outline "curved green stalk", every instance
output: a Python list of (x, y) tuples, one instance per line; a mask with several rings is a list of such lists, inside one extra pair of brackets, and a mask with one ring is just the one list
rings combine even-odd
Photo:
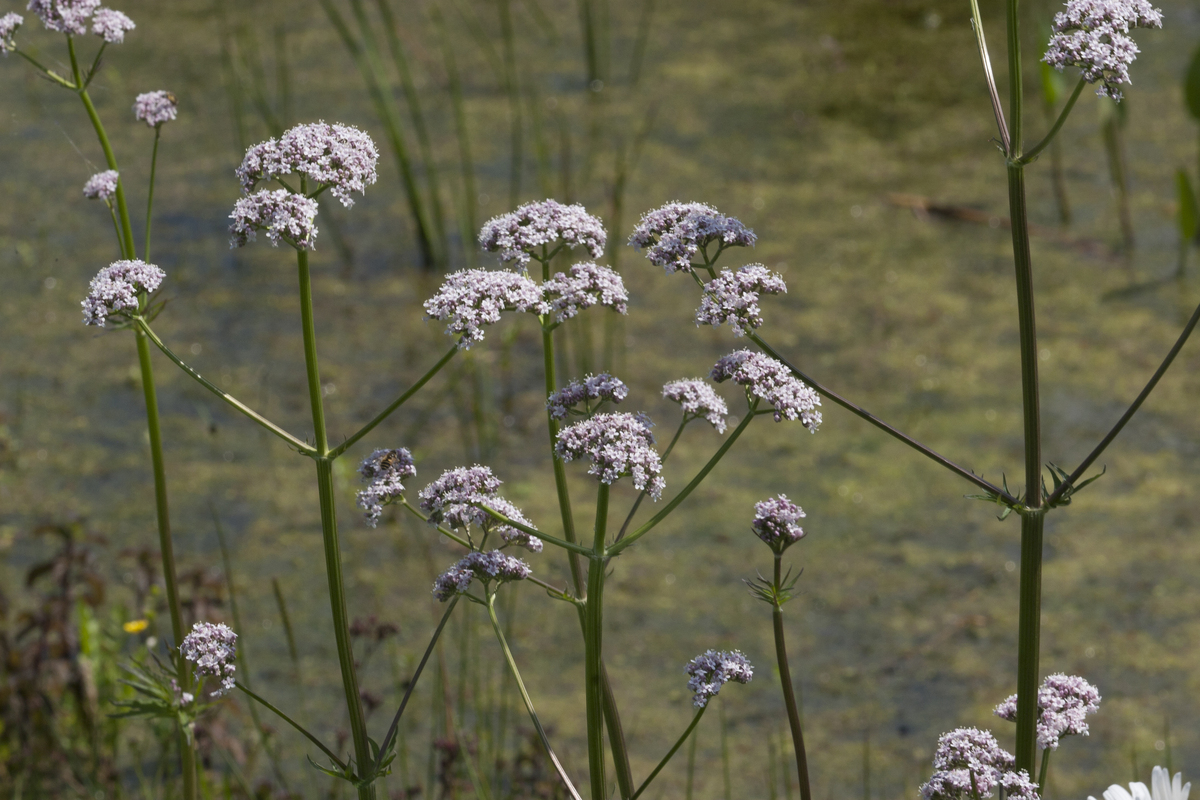
[(606, 564), (605, 545), (610, 487), (601, 481), (598, 491), (593, 546), (589, 562), (587, 594), (584, 611), (585, 659), (585, 688), (589, 767), (592, 800), (605, 800), (606, 794), (603, 709), (601, 675), (603, 624), (603, 593)]
[[(644, 488), (639, 494), (627, 515), (614, 541), (619, 542), (623, 539), (630, 524), (641, 504), (647, 495), (647, 491)], [(665, 464), (688, 422), (691, 421), (685, 413), (681, 423), (668, 446), (664, 451), (661, 457), (661, 464)]]
[(687, 486), (678, 494), (657, 514), (624, 539), (607, 549), (607, 557), (612, 557), (617, 555), (658, 524), (689, 496), (728, 451), (754, 418), (758, 400), (756, 400), (737, 427)]
[(329, 458), (335, 459), (360, 440), (402, 405), (419, 390), (450, 361), (460, 349), (456, 343), (437, 363), (391, 404), (373, 419), (340, 445), (329, 451)]
[(546, 751), (557, 773), (574, 800), (582, 800), (550, 744), (548, 737), (537, 715), (530, 696), (522, 679), (511, 651), (497, 618), (494, 606), (495, 594), (489, 592), (486, 604), (492, 626), (531, 720)]
[(248, 696), (274, 713), (303, 735), (316, 746), (340, 769), (345, 770), (347, 765), (343, 762), (326, 746), (317, 738), (306, 729), (268, 701), (252, 691), (240, 682), (236, 682), (235, 686)]
[(141, 333), (145, 335), (152, 342), (178, 367), (207, 389), (232, 407), (297, 449), (302, 454), (311, 456), (317, 453), (316, 449), (276, 425), (204, 378), (181, 359), (161, 341), (149, 326), (148, 322), (141, 316), (133, 318)]
[(143, 253), (143, 260), (150, 262), (150, 251), (152, 216), (156, 171), (157, 154), (161, 134), (162, 122), (155, 126), (155, 136), (152, 154), (151, 168), (150, 172), (145, 227), (145, 241)]
[(1086, 83), (1085, 79), (1081, 77), (1069, 99), (1048, 133), (1041, 141), (1021, 157), (1019, 161), (1022, 165), (1030, 163), (1051, 143), (1065, 122)]
[(647, 778), (632, 795), (628, 800), (636, 800), (669, 762), (695, 729), (707, 708), (706, 704), (696, 712), (691, 722), (684, 732)]
[(546, 543), (568, 550), (571, 555), (591, 555), (592, 551), (576, 543), (567, 541), (544, 533), (526, 524), (510, 519), (504, 515), (484, 505), (477, 506), (493, 518), (505, 524), (529, 534)]
[(774, 560), (774, 582), (773, 627), (777, 661), (793, 744), (797, 766), (801, 800), (811, 800), (810, 780), (801, 723), (790, 672), (783, 622), (782, 607), (780, 596), (782, 589), (781, 562), (782, 553), (776, 553)]

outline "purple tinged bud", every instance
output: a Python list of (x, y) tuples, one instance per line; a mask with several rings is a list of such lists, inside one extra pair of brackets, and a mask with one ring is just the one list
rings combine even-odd
[(1065, 10), (1055, 15), (1051, 37), (1043, 61), (1061, 71), (1068, 65), (1080, 68), (1086, 81), (1093, 84), (1099, 82), (1096, 93), (1119, 101), (1123, 98), (1119, 86), (1131, 82), (1128, 71), (1140, 50), (1129, 35), (1132, 27), (1162, 28), (1162, 13), (1146, 0), (1067, 0)]
[(781, 294), (787, 291), (786, 283), (780, 275), (771, 271), (761, 264), (751, 264), (740, 268), (735, 272), (725, 269), (705, 286), (705, 293), (701, 304), (696, 313), (696, 326), (707, 324), (717, 327), (728, 322), (733, 329), (735, 336), (743, 336), (747, 331), (760, 327), (763, 322), (758, 302), (760, 294)]
[(567, 427), (559, 432), (555, 448), (556, 455), (566, 463), (583, 457), (590, 460), (589, 474), (596, 475), (602, 483), (610, 485), (622, 476), (630, 475), (635, 488), (646, 491), (657, 502), (666, 484), (660, 475), (662, 464), (659, 454), (653, 447), (655, 440), (651, 430), (652, 424), (644, 414), (604, 413)]
[(495, 217), (484, 224), (479, 235), (479, 243), (487, 252), (497, 252), (502, 262), (515, 261), (520, 269), (524, 270), (531, 259), (530, 254), (544, 247), (554, 249), (559, 242), (569, 248), (584, 246), (594, 259), (603, 254), (608, 237), (601, 221), (588, 213), (581, 204), (565, 205), (549, 199), (520, 205), (515, 211)]
[(9, 12), (0, 17), (0, 50), (5, 56), (16, 49), (15, 39), (14, 41), (15, 34), (22, 24), (24, 20), (22, 16), (13, 12)]
[(783, 493), (777, 497), (773, 497), (755, 504), (755, 516), (752, 525), (757, 536), (774, 550), (781, 552), (805, 536), (805, 532), (796, 522), (806, 516), (805, 512), (797, 505), (791, 502)]
[(235, 663), (237, 634), (225, 625), (202, 622), (197, 622), (185, 637), (179, 648), (180, 652), (186, 660), (195, 664), (195, 673), (199, 676), (211, 676), (221, 681), (221, 688), (211, 694), (215, 697), (219, 697), (235, 688), (234, 675), (236, 671)]
[(686, 418), (705, 418), (720, 433), (724, 433), (726, 429), (725, 417), (728, 413), (727, 403), (710, 386), (701, 379), (682, 379), (664, 384), (663, 398), (680, 404)]
[(581, 310), (597, 305), (606, 306), (623, 315), (627, 310), (628, 295), (620, 275), (610, 268), (590, 263), (578, 263), (571, 267), (569, 276), (559, 272), (541, 286), (548, 303), (558, 322), (574, 317)]
[(88, 23), (100, 4), (100, 0), (30, 0), (27, 9), (39, 17), (46, 29), (71, 35), (85, 35), (88, 31)]
[(459, 348), (466, 349), (485, 338), (483, 326), (497, 323), (503, 311), (530, 312), (540, 314), (548, 312), (540, 286), (527, 277), (511, 271), (490, 271), (477, 269), (460, 271), (450, 274), (434, 296), (423, 304), (428, 317), (447, 322), (446, 334), (461, 335)]
[(748, 684), (753, 679), (753, 667), (741, 651), (716, 651), (710, 649), (690, 661), (684, 670), (689, 675), (688, 688), (694, 692), (693, 703), (696, 708), (704, 708), (710, 699), (718, 694), (722, 686), (731, 680), (741, 684)]
[(136, 29), (135, 23), (124, 13), (116, 10), (105, 8), (99, 8), (92, 17), (92, 32), (103, 39), (107, 43), (123, 43), (126, 32)]
[(607, 373), (603, 373), (596, 375), (587, 375), (582, 383), (574, 379), (565, 387), (552, 393), (547, 400), (546, 408), (554, 419), (565, 419), (574, 407), (584, 404), (587, 412), (593, 411), (604, 402), (621, 403), (628, 395), (628, 388), (624, 382)]
[(736, 218), (725, 216), (713, 207), (702, 203), (686, 203), (672, 202), (645, 213), (629, 239), (629, 244), (640, 250), (644, 249), (651, 263), (664, 268), (667, 273), (692, 271), (692, 259), (710, 244), (716, 242), (721, 249), (731, 246), (754, 246), (757, 236)]
[(162, 89), (137, 95), (133, 108), (136, 119), (153, 128), (176, 119), (178, 105), (176, 96), (171, 92)]
[(357, 503), (365, 512), (367, 524), (372, 528), (376, 527), (381, 517), (383, 507), (403, 495), (405, 488), (402, 481), (416, 475), (415, 465), (410, 451), (406, 447), (397, 449), (377, 449), (361, 463), (359, 470), (362, 480), (367, 483), (367, 487), (357, 493)]
[(284, 133), (278, 140), (272, 139), (250, 147), (236, 173), (246, 194), (252, 192), (260, 182), (294, 174), (301, 175), (313, 184), (309, 191), (325, 186), (346, 208), (354, 204), (351, 192), (365, 193), (365, 187), (376, 182), (378, 154), (375, 144), (369, 135), (355, 127), (336, 124), (327, 124), (323, 122), (295, 126)]
[[(1068, 735), (1089, 735), (1089, 728), (1085, 718), (1098, 710), (1101, 698), (1097, 688), (1081, 677), (1056, 673), (1046, 677), (1038, 692), (1039, 717), (1037, 724), (1037, 737), (1040, 748), (1056, 750), (1061, 739)], [(998, 705), (994, 712), (999, 718), (1016, 722), (1017, 695), (1013, 694)]]
[(82, 302), (84, 324), (104, 327), (107, 320), (123, 321), (141, 310), (140, 298), (141, 294), (150, 294), (157, 290), (165, 276), (164, 271), (157, 266), (137, 260), (120, 260), (101, 270), (91, 281), (88, 294)]
[(813, 389), (794, 377), (782, 362), (751, 350), (741, 350), (722, 357), (713, 368), (710, 377), (718, 383), (731, 379), (736, 383), (745, 387), (749, 395), (761, 399), (775, 408), (774, 419), (778, 422), (784, 419), (799, 421), (814, 434), (822, 421), (821, 413), (815, 409), (820, 405), (820, 397)]
[(100, 199), (108, 202), (115, 194), (118, 186), (119, 174), (116, 170), (106, 170), (92, 176), (85, 184), (83, 191), (84, 196), (89, 199)]
[(230, 217), (234, 222), (230, 225), (231, 247), (241, 247), (256, 239), (256, 230), (264, 230), (273, 246), (278, 246), (281, 240), (299, 250), (311, 250), (315, 248), (315, 238), (318, 232), (315, 221), (319, 206), (316, 200), (280, 189), (275, 191), (263, 190), (238, 200)]

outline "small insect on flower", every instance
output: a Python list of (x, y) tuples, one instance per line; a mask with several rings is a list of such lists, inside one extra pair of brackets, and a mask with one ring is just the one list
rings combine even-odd
[(175, 94), (164, 89), (140, 94), (135, 99), (134, 109), (136, 119), (143, 122), (149, 127), (155, 128), (176, 119), (178, 103)]
[(376, 527), (382, 515), (383, 506), (391, 503), (402, 496), (405, 489), (402, 480), (416, 475), (415, 465), (410, 451), (404, 447), (397, 449), (377, 449), (361, 463), (359, 470), (361, 478), (369, 485), (357, 494), (357, 504), (364, 509), (367, 523), (372, 528)]

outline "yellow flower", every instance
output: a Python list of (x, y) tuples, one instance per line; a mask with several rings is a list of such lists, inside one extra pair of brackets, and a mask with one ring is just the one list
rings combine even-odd
[(150, 625), (146, 619), (139, 619), (126, 622), (122, 626), (124, 631), (131, 634), (139, 633), (145, 630)]

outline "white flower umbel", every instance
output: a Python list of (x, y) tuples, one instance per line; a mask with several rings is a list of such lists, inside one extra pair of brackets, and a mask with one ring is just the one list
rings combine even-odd
[(1121, 100), (1120, 84), (1131, 83), (1128, 71), (1140, 50), (1129, 35), (1134, 27), (1162, 28), (1162, 14), (1146, 0), (1068, 0), (1065, 10), (1055, 15), (1053, 30), (1043, 61), (1061, 71), (1068, 65), (1080, 68), (1086, 81), (1093, 84), (1099, 83), (1096, 94)]
[(572, 248), (583, 245), (595, 259), (602, 255), (608, 237), (601, 221), (588, 213), (581, 204), (565, 205), (549, 199), (543, 201), (527, 203), (508, 213), (493, 218), (483, 225), (478, 237), (481, 247), (487, 252), (497, 252), (502, 262), (515, 261), (519, 269), (525, 270), (533, 254), (544, 248), (552, 250), (559, 245)]
[(423, 304), (428, 317), (447, 322), (446, 334), (461, 335), (459, 347), (465, 350), (484, 339), (484, 326), (498, 322), (503, 311), (513, 311), (543, 314), (548, 310), (540, 286), (526, 276), (506, 270), (492, 271), (476, 269), (460, 271), (449, 275), (437, 293)]
[(177, 116), (177, 97), (171, 92), (162, 89), (137, 95), (133, 109), (137, 120), (144, 122), (147, 126), (154, 128), (167, 122), (175, 120)]

